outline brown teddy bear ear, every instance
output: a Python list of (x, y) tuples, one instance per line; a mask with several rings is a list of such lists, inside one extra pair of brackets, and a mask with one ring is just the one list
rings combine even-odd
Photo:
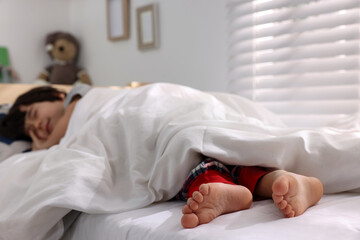
[(50, 44), (54, 44), (54, 43), (58, 37), (59, 34), (61, 34), (61, 32), (56, 32), (49, 34), (46, 36), (45, 43), (46, 46)]

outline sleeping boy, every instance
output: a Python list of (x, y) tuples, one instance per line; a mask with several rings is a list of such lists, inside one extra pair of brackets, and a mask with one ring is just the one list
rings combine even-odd
[(54, 145), (58, 144), (63, 136), (64, 136), (72, 113), (78, 100), (88, 92), (92, 88), (88, 85), (84, 84), (77, 84), (72, 89), (69, 94), (49, 86), (39, 87), (32, 89), (18, 97), (6, 116), (4, 118), (0, 127), (0, 133), (10, 138), (17, 139), (32, 139), (32, 151), (36, 150), (47, 149)]
[[(193, 228), (201, 224), (208, 223), (220, 215), (250, 208), (253, 198), (272, 198), (276, 207), (282, 212), (285, 217), (292, 217), (299, 216), (320, 200), (323, 194), (323, 186), (319, 179), (296, 174), (282, 170), (271, 170), (259, 167), (227, 166), (215, 159), (204, 157), (203, 161), (192, 170), (177, 197), (188, 202), (182, 209), (183, 214), (181, 223), (184, 228)], [(72, 89), (69, 94), (48, 86), (35, 88), (19, 96), (7, 115), (2, 121), (0, 127), (0, 133), (8, 137), (19, 139), (32, 139), (32, 150), (47, 149), (54, 145), (58, 144), (65, 134), (73, 111), (77, 103), (92, 87), (80, 83)]]

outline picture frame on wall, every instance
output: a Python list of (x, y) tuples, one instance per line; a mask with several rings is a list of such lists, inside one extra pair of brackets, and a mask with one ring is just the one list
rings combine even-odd
[(111, 41), (121, 40), (128, 39), (130, 34), (129, 33), (129, 0), (106, 0), (107, 14), (107, 27), (108, 39)]
[(158, 31), (158, 14), (157, 5), (155, 4), (151, 4), (141, 7), (137, 8), (137, 21), (138, 43), (138, 48), (141, 50), (156, 48), (158, 47), (159, 40)]

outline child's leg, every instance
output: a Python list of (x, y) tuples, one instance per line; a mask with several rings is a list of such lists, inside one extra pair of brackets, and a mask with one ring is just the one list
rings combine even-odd
[(319, 179), (296, 174), (281, 170), (277, 170), (263, 176), (260, 180), (255, 189), (255, 194), (267, 198), (272, 197), (275, 204), (286, 217), (292, 217), (300, 215), (306, 211), (310, 207), (317, 203), (321, 198), (323, 194), (323, 186)]
[(227, 168), (223, 164), (212, 159), (207, 159), (196, 167), (189, 176), (181, 192), (182, 197), (183, 199), (188, 197), (187, 203), (183, 208), (183, 216), (181, 220), (183, 227), (188, 228), (193, 228), (200, 224), (208, 223), (221, 214), (237, 211), (249, 208), (252, 202), (252, 194), (247, 188), (235, 184)]
[(255, 191), (256, 187), (261, 179), (262, 179), (262, 177), (272, 172), (273, 171), (262, 167), (252, 166), (234, 166), (231, 172), (234, 180), (235, 178), (235, 183), (244, 186), (250, 190), (255, 196), (256, 197)]

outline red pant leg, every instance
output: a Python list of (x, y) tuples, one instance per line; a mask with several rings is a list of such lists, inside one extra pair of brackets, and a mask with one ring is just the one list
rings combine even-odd
[(250, 193), (254, 193), (254, 192), (256, 185), (262, 176), (272, 171), (270, 171), (265, 169), (265, 168), (253, 166), (247, 167), (249, 166), (240, 166), (242, 167), (237, 167), (233, 170), (233, 174), (237, 181), (236, 183), (243, 186), (247, 188), (252, 192)]
[(198, 176), (190, 186), (189, 188), (188, 195), (190, 197), (191, 197), (194, 191), (198, 191), (201, 184), (206, 183), (224, 183), (236, 185), (231, 177), (228, 176), (220, 173), (219, 171), (215, 170), (207, 170), (207, 171)]

